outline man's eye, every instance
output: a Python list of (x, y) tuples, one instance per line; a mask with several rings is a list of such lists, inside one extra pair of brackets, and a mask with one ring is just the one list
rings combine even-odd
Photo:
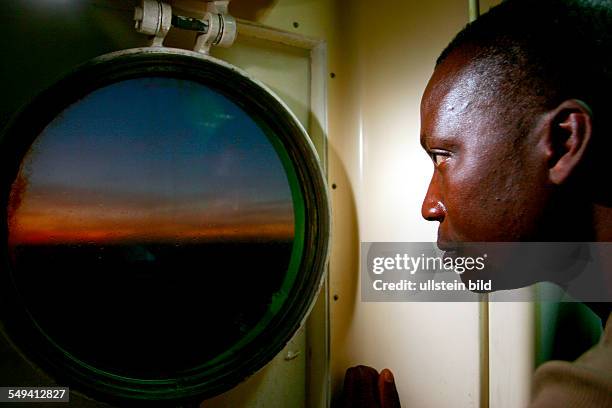
[(430, 155), (436, 167), (443, 163), (450, 158), (449, 154), (448, 153), (434, 152), (430, 152)]

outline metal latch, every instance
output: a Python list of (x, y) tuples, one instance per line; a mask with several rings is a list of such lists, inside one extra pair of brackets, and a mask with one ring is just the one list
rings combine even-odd
[(171, 6), (159, 0), (142, 0), (141, 5), (136, 7), (134, 17), (136, 31), (152, 36), (150, 46), (163, 46), (164, 39), (171, 27), (189, 30), (198, 32), (194, 47), (194, 51), (208, 54), (211, 46), (230, 47), (235, 40), (237, 33), (237, 27), (235, 18), (229, 14), (228, 8), (230, 0), (223, 0), (207, 1), (204, 16), (200, 19), (173, 14)]

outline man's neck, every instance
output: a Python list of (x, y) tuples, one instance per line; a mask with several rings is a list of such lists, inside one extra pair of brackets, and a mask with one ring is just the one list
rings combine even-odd
[(602, 242), (612, 242), (612, 208), (600, 205), (595, 204), (593, 208), (593, 222), (595, 237), (595, 241)]

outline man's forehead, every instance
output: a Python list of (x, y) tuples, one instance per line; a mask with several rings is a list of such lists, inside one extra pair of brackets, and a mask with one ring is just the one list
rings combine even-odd
[(465, 55), (461, 54), (457, 56), (454, 52), (446, 59), (442, 63), (437, 66), (426, 88), (422, 101), (422, 109), (425, 111), (442, 111), (446, 110), (458, 112), (466, 109), (479, 98), (483, 97), (482, 93), (484, 82), (484, 73), (482, 69), (478, 69), (476, 62), (472, 59)]
[(472, 53), (468, 50), (462, 52), (458, 51), (452, 53), (436, 67), (424, 93), (421, 104), (421, 115), (422, 139), (430, 136), (443, 137), (445, 132), (450, 137), (454, 131), (470, 125), (475, 120), (487, 120), (486, 115), (491, 112), (491, 108), (500, 105), (495, 101), (500, 97), (495, 91), (496, 75), (485, 61), (475, 59)]

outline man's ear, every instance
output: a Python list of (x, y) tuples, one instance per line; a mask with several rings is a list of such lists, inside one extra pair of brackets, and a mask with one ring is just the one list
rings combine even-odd
[(585, 156), (585, 152), (592, 138), (592, 113), (587, 104), (579, 100), (573, 99), (565, 101), (547, 115), (549, 123), (545, 128), (545, 143), (548, 156), (548, 168), (549, 180), (554, 184), (560, 185), (567, 181), (574, 172)]

